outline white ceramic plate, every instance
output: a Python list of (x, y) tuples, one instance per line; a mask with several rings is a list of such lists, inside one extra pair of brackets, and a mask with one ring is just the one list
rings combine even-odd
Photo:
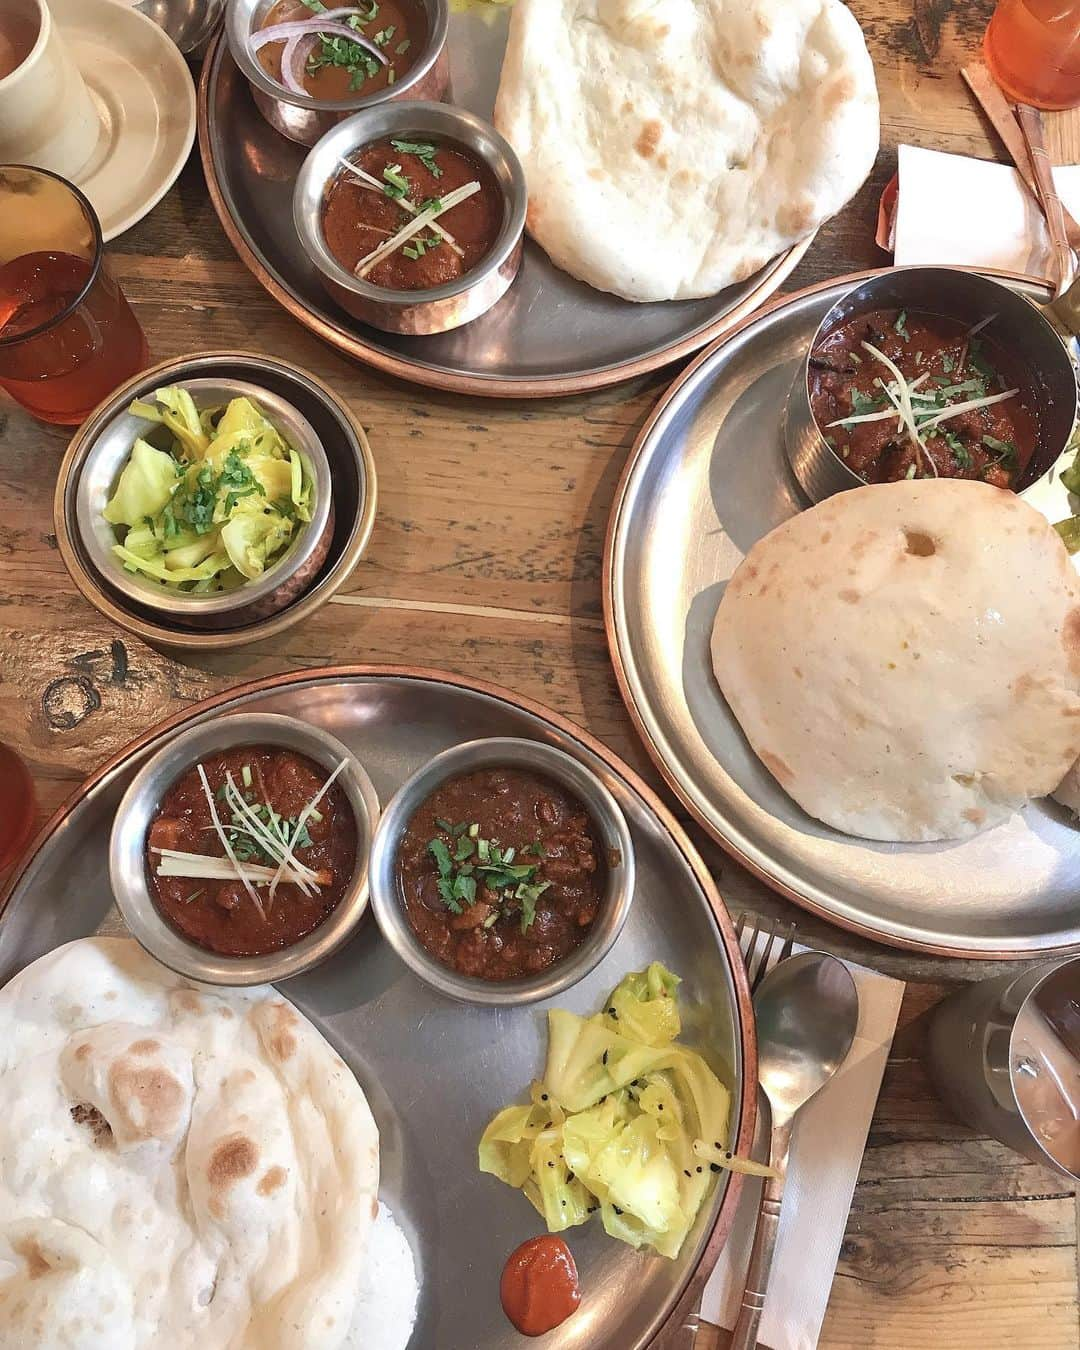
[(116, 0), (50, 0), (50, 9), (72, 52), (101, 118), (102, 130), (95, 155), (76, 180), (97, 211), (106, 242), (116, 237), (142, 219), (175, 183), (192, 147), (196, 124), (195, 91), (190, 71), (176, 46), (151, 20)]

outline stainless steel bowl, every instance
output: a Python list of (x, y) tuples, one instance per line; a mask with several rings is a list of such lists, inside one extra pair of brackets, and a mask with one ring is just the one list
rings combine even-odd
[[(273, 636), (310, 616), (337, 591), (353, 571), (370, 538), (376, 507), (375, 465), (364, 432), (341, 398), (313, 375), (286, 362), (245, 352), (213, 352), (167, 361), (131, 379), (114, 392), (74, 434), (59, 470), (54, 500), (54, 527), (63, 563), (83, 596), (111, 621), (151, 643), (180, 648), (225, 649)], [(326, 456), (333, 485), (328, 519), (318, 536), (310, 525), (310, 539), (322, 538), (306, 561), (285, 573), (273, 568), (266, 578), (273, 585), (253, 606), (254, 585), (240, 589), (232, 603), (242, 600), (245, 607), (212, 614), (213, 626), (201, 623), (189, 604), (170, 596), (167, 606), (151, 607), (141, 590), (137, 596), (117, 583), (130, 580), (110, 555), (101, 566), (102, 536), (79, 521), (84, 476), (106, 429), (126, 418), (131, 401), (149, 396), (156, 388), (177, 382), (192, 387), (204, 384), (229, 390), (253, 387), (262, 403), (291, 408), (313, 433)], [(106, 462), (97, 485), (86, 489), (99, 500), (112, 479)], [(117, 471), (124, 437), (108, 453)], [(130, 426), (146, 425), (130, 418)]]
[(836, 493), (865, 485), (826, 441), (811, 411), (809, 357), (824, 338), (852, 317), (886, 308), (951, 316), (973, 325), (996, 315), (984, 332), (1018, 353), (1019, 363), (1030, 371), (1031, 379), (1025, 392), (1029, 407), (1039, 410), (1037, 445), (1016, 488), (1021, 493), (1045, 475), (1054, 465), (1068, 443), (1078, 413), (1076, 372), (1064, 343), (1038, 306), (1017, 292), (978, 273), (947, 267), (895, 268), (862, 281), (828, 310), (816, 331), (794, 381), (785, 412), (783, 433), (788, 458), (798, 483), (815, 504)]
[[(491, 1006), (528, 1004), (560, 994), (586, 976), (610, 951), (626, 921), (633, 898), (635, 867), (631, 835), (622, 812), (609, 790), (573, 757), (541, 742), (507, 737), (478, 740), (455, 746), (432, 759), (401, 786), (387, 806), (375, 834), (370, 861), (372, 907), (383, 936), (415, 974), (439, 992), (462, 1001)], [(435, 959), (420, 942), (409, 923), (396, 873), (397, 854), (403, 834), (414, 813), (442, 782), (472, 771), (492, 767), (517, 767), (549, 777), (573, 794), (587, 809), (608, 862), (607, 886), (598, 915), (586, 939), (562, 961), (532, 976), (498, 982), (461, 975)]]
[(171, 382), (184, 384), (200, 411), (244, 396), (256, 403), (289, 442), (307, 461), (315, 483), (315, 502), (311, 522), (300, 525), (288, 549), (260, 577), (232, 591), (201, 595), (167, 589), (150, 578), (126, 571), (111, 550), (117, 539), (115, 528), (104, 519), (104, 509), (137, 438), (159, 439), (160, 425), (131, 413), (126, 406), (102, 422), (84, 462), (76, 493), (75, 517), (79, 535), (90, 561), (105, 584), (128, 599), (154, 612), (180, 617), (183, 622), (200, 627), (229, 627), (278, 612), (304, 592), (325, 562), (333, 532), (331, 473), (325, 450), (310, 423), (284, 397), (244, 380), (209, 377)]
[[(520, 267), (527, 201), (525, 174), (514, 150), (492, 126), (467, 111), (436, 103), (385, 105), (354, 116), (330, 130), (309, 153), (296, 180), (293, 199), (294, 224), (304, 250), (331, 296), (354, 317), (385, 331), (413, 335), (431, 334), (459, 327), (489, 310), (510, 288)], [(502, 225), (491, 251), (472, 269), (454, 281), (426, 290), (394, 291), (359, 279), (338, 262), (326, 245), (321, 222), (322, 205), (329, 185), (343, 171), (341, 162), (369, 143), (389, 137), (457, 143), (489, 167), (503, 193), (504, 209)]]
[(341, 101), (322, 100), (295, 93), (270, 78), (249, 47), (249, 39), (260, 27), (276, 0), (229, 0), (225, 21), (225, 34), (232, 57), (249, 83), (258, 111), (275, 130), (293, 141), (310, 147), (337, 123), (360, 110), (397, 102), (443, 98), (449, 83), (449, 60), (446, 47), (449, 19), (449, 0), (416, 0), (425, 13), (428, 33), (424, 51), (400, 81), (379, 91)]
[[(209, 984), (239, 986), (277, 982), (304, 972), (328, 957), (355, 931), (367, 907), (369, 852), (379, 813), (377, 794), (366, 772), (342, 743), (326, 732), (293, 717), (264, 713), (248, 713), (215, 718), (176, 735), (166, 746), (145, 763), (130, 784), (117, 809), (111, 834), (109, 858), (110, 880), (117, 905), (130, 932), (153, 957), (183, 976)], [(315, 930), (287, 949), (261, 956), (235, 957), (213, 953), (189, 941), (167, 922), (154, 903), (148, 882), (145, 848), (149, 825), (168, 787), (207, 754), (254, 744), (279, 746), (301, 753), (331, 773), (344, 758), (348, 765), (337, 778), (353, 811), (357, 827), (357, 853), (353, 876), (339, 904)]]
[(133, 7), (145, 14), (162, 28), (184, 55), (196, 54), (206, 46), (220, 22), (224, 8), (224, 0), (137, 0)]

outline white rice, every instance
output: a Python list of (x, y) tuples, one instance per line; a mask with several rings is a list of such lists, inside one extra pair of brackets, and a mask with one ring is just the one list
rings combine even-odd
[(406, 1350), (416, 1319), (419, 1290), (413, 1257), (407, 1238), (388, 1207), (380, 1201), (377, 1215), (369, 1235), (366, 1266), (353, 1319), (343, 1350)]

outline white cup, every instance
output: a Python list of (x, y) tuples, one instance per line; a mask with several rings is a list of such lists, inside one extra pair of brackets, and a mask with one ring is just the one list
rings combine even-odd
[(100, 121), (84, 81), (64, 39), (56, 27), (45, 0), (0, 0), (5, 21), (37, 35), (24, 61), (0, 81), (0, 162), (22, 163), (52, 171), (74, 181), (94, 155), (100, 132)]

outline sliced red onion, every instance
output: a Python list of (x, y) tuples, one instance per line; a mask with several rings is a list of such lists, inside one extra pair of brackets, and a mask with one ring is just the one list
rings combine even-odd
[(291, 36), (286, 42), (281, 56), (281, 71), (283, 83), (294, 93), (305, 94), (307, 91), (302, 81), (307, 60), (317, 44), (317, 35), (309, 33)]
[[(388, 59), (380, 47), (355, 29), (342, 22), (329, 20), (326, 15), (314, 16), (309, 20), (290, 21), (276, 24), (252, 34), (249, 39), (251, 50), (256, 52), (269, 43), (289, 40), (295, 37), (324, 34), (344, 37), (360, 46), (377, 58), (384, 65), (388, 64)], [(345, 11), (329, 11), (335, 14)], [(350, 10), (349, 13), (361, 11)]]

